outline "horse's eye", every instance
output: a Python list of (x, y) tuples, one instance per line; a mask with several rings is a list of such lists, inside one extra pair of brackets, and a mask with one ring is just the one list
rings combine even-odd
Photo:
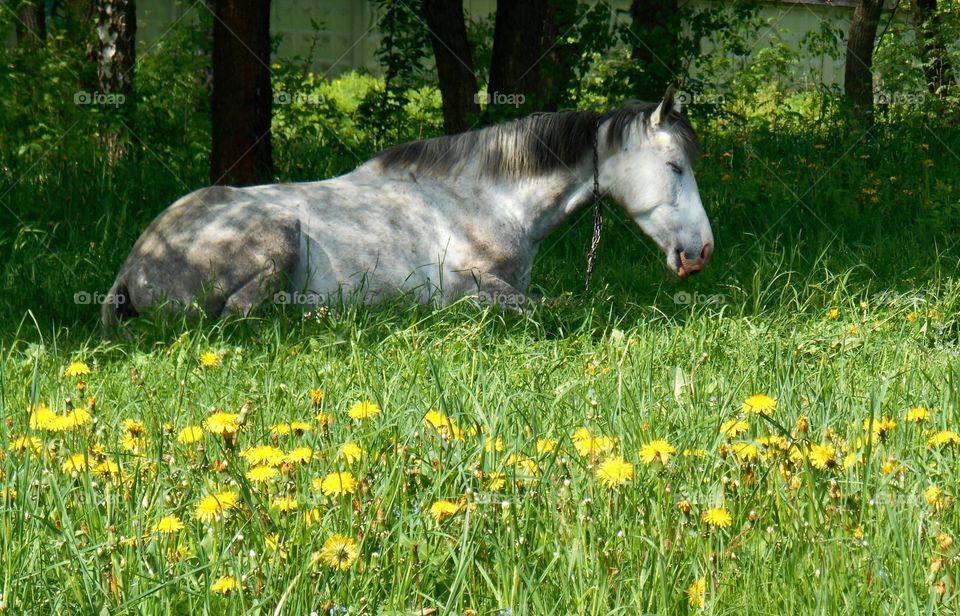
[(678, 174), (682, 174), (682, 168), (678, 165), (672, 162), (667, 163), (674, 173)]

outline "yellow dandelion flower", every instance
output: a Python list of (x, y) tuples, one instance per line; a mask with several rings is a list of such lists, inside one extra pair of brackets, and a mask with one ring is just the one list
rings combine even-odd
[(320, 406), (324, 399), (324, 390), (317, 388), (313, 388), (308, 390), (308, 394), (310, 397), (311, 401), (314, 406)]
[(79, 407), (64, 416), (64, 425), (66, 430), (73, 430), (81, 426), (88, 424), (92, 422), (92, 415), (86, 408)]
[(727, 528), (731, 526), (732, 522), (732, 518), (729, 512), (724, 507), (719, 507), (717, 508), (711, 508), (704, 511), (702, 518), (705, 523), (711, 526), (719, 528)]
[(924, 407), (917, 406), (910, 409), (907, 414), (906, 419), (909, 422), (917, 423), (925, 421), (929, 418), (929, 411)]
[(937, 539), (938, 545), (940, 549), (945, 551), (953, 545), (954, 541), (953, 537), (949, 534), (944, 532), (938, 534)]
[(298, 420), (294, 420), (289, 423), (290, 430), (297, 436), (301, 435), (312, 430), (312, 426), (304, 421)]
[(173, 547), (167, 548), (164, 553), (166, 560), (174, 563), (179, 562), (192, 555), (190, 548), (179, 543), (175, 548)]
[(348, 412), (348, 416), (353, 419), (362, 420), (375, 416), (381, 412), (380, 406), (373, 402), (365, 400), (353, 404)]
[(247, 448), (240, 455), (245, 458), (249, 464), (254, 466), (258, 465), (277, 466), (283, 463), (285, 455), (281, 449), (270, 445), (261, 445)]
[(316, 414), (314, 418), (317, 423), (323, 428), (329, 427), (333, 422), (334, 418), (332, 414), (321, 412)]
[(499, 471), (493, 471), (487, 475), (487, 486), (490, 491), (500, 491), (506, 484), (504, 473)]
[(162, 517), (153, 527), (153, 533), (172, 535), (183, 529), (184, 525), (178, 516), (170, 514)]
[(0, 503), (6, 502), (9, 503), (16, 500), (18, 494), (16, 490), (12, 489), (4, 488), (0, 488)]
[(289, 423), (281, 423), (275, 425), (271, 427), (271, 434), (275, 436), (283, 436), (291, 433), (291, 428)]
[(778, 435), (769, 435), (757, 439), (757, 443), (769, 449), (773, 449), (786, 450), (788, 447), (788, 442), (785, 437)]
[(231, 490), (209, 495), (200, 500), (196, 505), (195, 510), (195, 518), (202, 522), (206, 522), (223, 519), (228, 515), (230, 511), (238, 506), (239, 502), (239, 493)]
[(303, 511), (302, 517), (304, 524), (308, 526), (311, 526), (318, 523), (322, 520), (322, 514), (319, 508), (314, 507), (314, 508)]
[(352, 538), (339, 534), (334, 534), (326, 540), (319, 554), (319, 558), (330, 567), (335, 569), (344, 570), (348, 569), (356, 561), (358, 554), (358, 548), (356, 543)]
[(802, 415), (797, 421), (795, 425), (795, 431), (798, 433), (804, 433), (809, 429), (810, 425), (810, 420), (806, 415)]
[(259, 466), (255, 466), (249, 470), (246, 474), (247, 479), (255, 483), (265, 483), (275, 478), (280, 472), (274, 467), (266, 465), (261, 465)]
[(121, 441), (121, 446), (123, 450), (133, 453), (138, 453), (145, 449), (147, 445), (147, 439), (137, 437), (129, 433), (125, 433)]
[(608, 436), (600, 435), (593, 435), (585, 428), (581, 428), (576, 431), (572, 437), (572, 441), (579, 455), (583, 457), (589, 457), (594, 458), (602, 456), (608, 453), (614, 449), (617, 443), (617, 439)]
[(849, 452), (844, 458), (842, 465), (844, 470), (847, 470), (859, 464), (862, 460), (862, 455), (858, 452)]
[(311, 448), (303, 446), (293, 449), (285, 455), (284, 461), (290, 464), (304, 464), (310, 461), (313, 457), (314, 452)]
[(214, 352), (208, 351), (201, 354), (200, 359), (200, 363), (202, 367), (207, 369), (215, 367), (219, 365), (221, 360), (219, 355)]
[(293, 497), (281, 496), (274, 499), (271, 503), (272, 507), (282, 512), (287, 513), (295, 510), (299, 507), (299, 503), (297, 499)]
[(557, 444), (556, 440), (550, 439), (538, 439), (536, 443), (536, 450), (538, 454), (545, 454), (553, 452), (555, 449)]
[(689, 514), (692, 509), (692, 505), (689, 500), (683, 499), (677, 503), (678, 509), (684, 514)]
[(29, 406), (29, 425), (32, 430), (50, 430), (50, 427), (59, 416), (44, 404)]
[(71, 377), (76, 377), (88, 375), (91, 371), (88, 365), (83, 362), (77, 361), (69, 364), (65, 371), (66, 376)]
[(840, 314), (840, 312), (838, 308), (831, 308), (827, 313), (826, 318), (829, 320), (834, 320), (838, 318)]
[(227, 576), (222, 576), (211, 585), (210, 591), (217, 594), (226, 595), (239, 589), (239, 583), (233, 577)]
[(80, 473), (84, 472), (90, 465), (90, 461), (86, 454), (82, 453), (78, 453), (70, 456), (61, 466), (62, 470), (66, 473), (71, 473), (75, 472)]
[(741, 420), (734, 419), (723, 422), (720, 427), (720, 432), (728, 437), (733, 438), (748, 431), (749, 430), (749, 426), (748, 422)]
[(456, 514), (460, 508), (458, 504), (447, 500), (440, 500), (433, 503), (430, 508), (430, 513), (438, 523), (446, 518)]
[(705, 603), (705, 578), (701, 577), (693, 582), (687, 591), (688, 601), (689, 606), (695, 608), (702, 608)]
[(743, 442), (738, 442), (731, 445), (731, 449), (736, 457), (740, 460), (746, 462), (754, 461), (759, 455), (759, 451), (757, 447), (751, 443)]
[(742, 406), (742, 411), (760, 415), (768, 415), (775, 411), (777, 406), (777, 401), (773, 398), (765, 394), (753, 394), (745, 400)]
[(193, 426), (188, 426), (179, 431), (177, 438), (178, 441), (183, 444), (194, 444), (200, 441), (203, 435), (203, 431), (200, 426), (192, 425)]
[(943, 447), (960, 443), (960, 437), (955, 432), (948, 430), (943, 430), (935, 433), (928, 441), (928, 445), (932, 447)]
[(516, 460), (516, 466), (525, 474), (527, 478), (536, 477), (539, 473), (539, 468), (534, 460), (527, 458)]
[(918, 313), (914, 312), (910, 312), (912, 313), (907, 314), (905, 318), (908, 322), (910, 322), (914, 321), (919, 317)]
[(121, 428), (132, 435), (139, 436), (146, 434), (146, 427), (144, 423), (140, 421), (131, 419), (126, 419), (121, 423)]
[(501, 438), (492, 439), (487, 436), (484, 440), (484, 451), (488, 453), (494, 451), (498, 452), (502, 452), (504, 448), (504, 444)]
[(17, 437), (11, 443), (11, 449), (15, 452), (20, 452), (29, 451), (35, 454), (39, 454), (42, 449), (42, 442), (39, 438), (33, 437)]
[(272, 551), (277, 551), (280, 546), (279, 534), (274, 533), (272, 534), (266, 534), (264, 537), (264, 542), (267, 548)]
[(665, 467), (669, 461), (670, 457), (676, 453), (676, 449), (669, 442), (664, 439), (657, 439), (646, 444), (642, 447), (639, 453), (640, 459), (646, 464), (652, 464), (659, 461)]
[(936, 486), (930, 486), (924, 491), (923, 496), (927, 503), (932, 507), (939, 510), (943, 505), (942, 490)]
[(337, 472), (328, 474), (323, 479), (319, 481), (319, 488), (325, 496), (339, 496), (353, 493), (356, 489), (358, 483), (351, 472), (347, 471)]
[(352, 464), (360, 460), (364, 453), (362, 448), (354, 442), (347, 442), (340, 447), (337, 454), (337, 459), (344, 459), (348, 464)]
[(93, 467), (91, 472), (95, 475), (103, 477), (105, 476), (116, 477), (120, 476), (120, 468), (118, 464), (111, 460), (106, 460)]
[(608, 488), (615, 489), (620, 485), (630, 480), (633, 475), (633, 465), (617, 455), (606, 459), (597, 468), (595, 474), (599, 481)]
[(234, 434), (240, 429), (240, 425), (236, 422), (239, 418), (239, 414), (220, 411), (216, 411), (208, 416), (204, 421), (204, 427), (209, 433), (220, 435), (230, 435)]
[(873, 419), (867, 419), (863, 420), (863, 426), (864, 430), (872, 433), (872, 437), (879, 440), (884, 440), (888, 435), (897, 425), (895, 421), (889, 418)]
[(450, 418), (441, 413), (431, 410), (424, 417), (424, 423), (431, 426), (440, 434), (441, 438), (446, 439), (463, 440), (463, 433), (459, 426)]
[(836, 449), (831, 445), (826, 445), (812, 444), (808, 455), (811, 465), (820, 470), (825, 470), (836, 465)]

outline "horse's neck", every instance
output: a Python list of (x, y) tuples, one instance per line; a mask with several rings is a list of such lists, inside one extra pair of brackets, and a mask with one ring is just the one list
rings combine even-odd
[(520, 213), (518, 217), (523, 220), (531, 238), (535, 243), (540, 242), (591, 200), (593, 193), (592, 173), (588, 170), (572, 170), (575, 172), (556, 173), (534, 180), (529, 180), (517, 187), (516, 207)]
[[(432, 179), (463, 197), (459, 205), (467, 205), (476, 216), (497, 222), (513, 221), (525, 237), (516, 239), (526, 239), (534, 244), (538, 243), (591, 200), (593, 195), (593, 170), (589, 162), (584, 162), (574, 168), (523, 178), (489, 178), (479, 172), (475, 165), (464, 165), (456, 175)], [(355, 172), (381, 173), (383, 169), (362, 167)], [(406, 171), (394, 177), (416, 180), (416, 175)]]

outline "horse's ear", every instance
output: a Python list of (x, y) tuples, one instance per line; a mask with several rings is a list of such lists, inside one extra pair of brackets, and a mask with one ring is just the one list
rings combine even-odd
[(652, 126), (659, 127), (669, 115), (672, 112), (681, 113), (681, 103), (679, 99), (675, 98), (675, 93), (673, 85), (669, 85), (665, 93), (662, 101), (652, 114), (650, 119)]

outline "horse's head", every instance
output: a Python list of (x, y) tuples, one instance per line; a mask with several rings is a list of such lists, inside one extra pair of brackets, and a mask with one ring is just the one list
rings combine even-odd
[[(682, 279), (706, 266), (714, 247), (712, 230), (701, 201), (693, 169), (697, 148), (697, 138), (691, 126), (680, 114), (680, 102), (675, 102), (673, 88), (669, 87), (659, 105), (650, 113), (625, 124), (614, 116), (604, 124), (608, 137), (604, 141), (613, 146), (600, 169), (601, 184), (622, 206), (627, 213), (657, 244), (665, 253), (668, 267)], [(622, 136), (611, 140), (610, 131), (622, 131)]]

